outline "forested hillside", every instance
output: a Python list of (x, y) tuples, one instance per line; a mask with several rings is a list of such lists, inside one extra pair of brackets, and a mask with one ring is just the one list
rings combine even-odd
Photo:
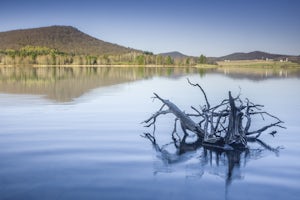
[(67, 53), (90, 55), (115, 54), (127, 53), (135, 50), (118, 45), (110, 43), (97, 39), (86, 34), (73, 27), (69, 26), (49, 26), (51, 27), (34, 28), (32, 29), (16, 30), (4, 32), (0, 32), (0, 50), (9, 49), (18, 50), (23, 47), (28, 46), (36, 46), (45, 47)]
[(163, 54), (155, 55), (151, 52), (138, 50), (103, 41), (90, 36), (71, 26), (49, 26), (51, 27), (46, 27), (0, 32), (0, 64), (5, 65), (179, 65), (192, 66), (198, 63), (206, 63), (206, 58), (202, 55), (201, 59), (196, 57), (186, 56), (178, 52), (177, 51), (175, 57), (168, 54)]

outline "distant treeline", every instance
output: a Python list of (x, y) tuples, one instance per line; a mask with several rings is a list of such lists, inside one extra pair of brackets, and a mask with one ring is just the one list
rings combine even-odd
[(133, 51), (128, 53), (109, 55), (110, 54), (98, 55), (77, 55), (74, 53), (66, 53), (53, 49), (47, 47), (33, 46), (26, 46), (17, 50), (10, 49), (0, 50), (0, 64), (5, 65), (166, 65), (189, 66), (193, 66), (200, 63), (203, 64), (207, 63), (207, 59), (203, 54), (199, 57), (173, 58), (170, 56), (155, 55), (151, 52), (139, 52)]

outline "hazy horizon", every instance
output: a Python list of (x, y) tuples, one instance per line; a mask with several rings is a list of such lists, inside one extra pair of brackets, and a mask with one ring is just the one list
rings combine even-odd
[(237, 52), (261, 51), (278, 54), (300, 55), (300, 14), (298, 10), (300, 2), (295, 0), (285, 1), (281, 0), (273, 1), (262, 0), (244, 1), (231, 0), (227, 1), (197, 1), (193, 0), (181, 1), (139, 1), (135, 0), (127, 1), (112, 0), (103, 2), (87, 0), (83, 2), (73, 1), (17, 1), (2, 2), (0, 10), (0, 18), (4, 19), (0, 25), (0, 32), (12, 30), (41, 27), (55, 25), (67, 25), (76, 27), (81, 31), (99, 39), (131, 48), (144, 50), (159, 53), (178, 51), (186, 55), (197, 56), (204, 54), (208, 56), (222, 56)]

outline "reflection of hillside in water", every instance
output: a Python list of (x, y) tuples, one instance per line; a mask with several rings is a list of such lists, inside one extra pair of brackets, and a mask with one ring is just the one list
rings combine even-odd
[(62, 102), (72, 101), (72, 99), (79, 97), (89, 90), (100, 87), (113, 85), (147, 78), (155, 76), (166, 76), (175, 78), (189, 73), (197, 73), (198, 69), (184, 68), (149, 68), (137, 67), (133, 68), (121, 67), (120, 68), (114, 67), (78, 67), (74, 68), (68, 67), (43, 67), (39, 68), (13, 67), (6, 68), (0, 68), (0, 92), (18, 94), (33, 94), (44, 95), (50, 99)]
[(248, 79), (256, 81), (257, 81), (269, 79), (292, 78), (299, 78), (300, 76), (300, 69), (291, 69), (273, 68), (275, 69), (267, 68), (236, 68), (230, 67), (228, 68), (222, 67), (215, 70), (216, 73), (220, 73), (230, 77), (234, 79)]
[(176, 68), (158, 67), (159, 68), (144, 67), (61, 67), (42, 67), (38, 68), (18, 67), (0, 67), (0, 92), (16, 94), (31, 94), (44, 95), (49, 99), (55, 100), (61, 102), (67, 102), (82, 95), (91, 89), (144, 79), (156, 76), (160, 76), (174, 78), (180, 77), (187, 74), (198, 74), (202, 76), (213, 73), (221, 74), (237, 79), (264, 80), (274, 78), (300, 77), (300, 69), (266, 69), (232, 68), (201, 69), (180, 67)]

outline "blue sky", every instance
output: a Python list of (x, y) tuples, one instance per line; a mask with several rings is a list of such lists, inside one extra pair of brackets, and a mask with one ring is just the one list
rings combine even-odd
[(96, 38), (128, 47), (160, 53), (176, 50), (188, 55), (198, 56), (202, 54), (209, 56), (221, 56), (236, 52), (247, 52), (258, 50), (273, 53), (279, 53), (295, 55), (300, 55), (300, 0), (294, 0), (192, 0), (173, 1), (169, 0), (122, 0), (109, 0), (59, 1), (55, 0), (25, 1), (16, 0), (1, 2), (0, 11), (0, 31), (55, 25), (71, 25)]

